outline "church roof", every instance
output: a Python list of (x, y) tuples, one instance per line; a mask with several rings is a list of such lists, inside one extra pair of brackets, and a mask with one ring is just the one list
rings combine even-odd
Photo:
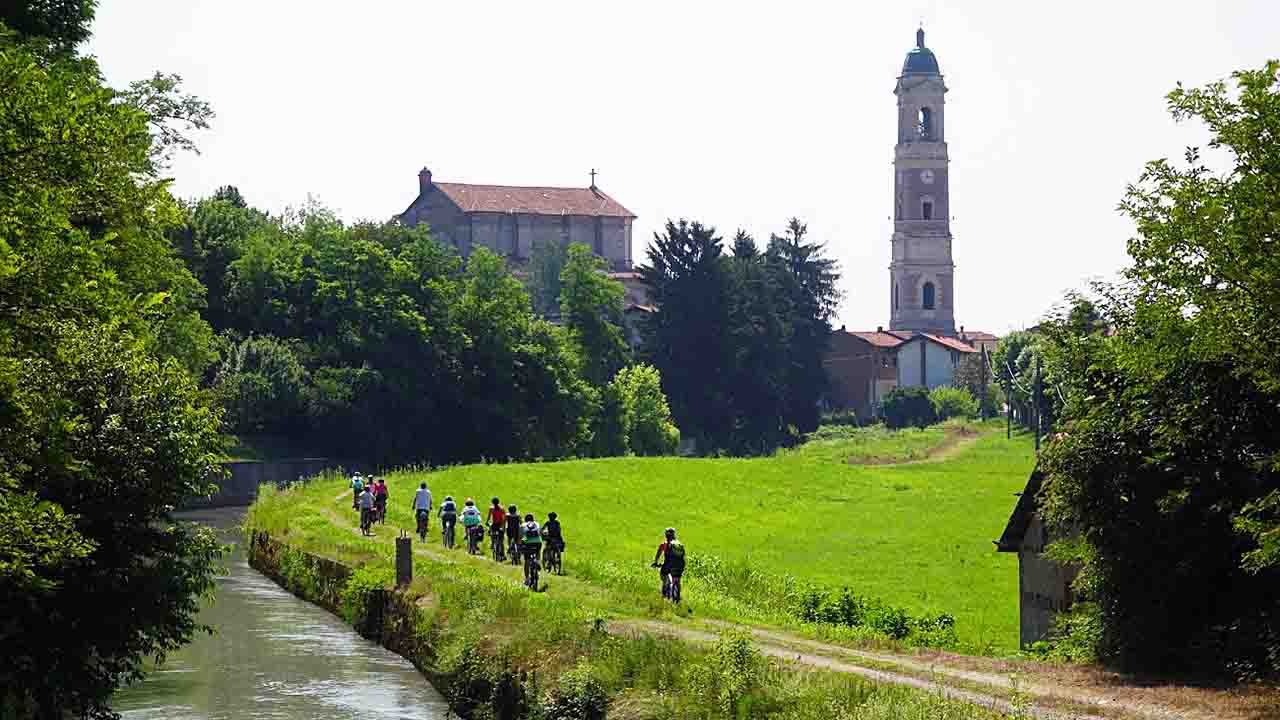
[(940, 75), (940, 69), (936, 57), (924, 44), (924, 30), (920, 28), (917, 32), (917, 46), (908, 52), (902, 71), (902, 75), (917, 74), (925, 74)]
[(529, 187), (434, 182), (434, 186), (442, 192), (464, 212), (516, 213), (538, 215), (566, 215), (635, 218), (634, 214), (597, 188), (575, 188)]

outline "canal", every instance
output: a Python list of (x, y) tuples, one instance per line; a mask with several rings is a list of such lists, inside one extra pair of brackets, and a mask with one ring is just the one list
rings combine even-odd
[(217, 629), (214, 635), (198, 635), (193, 643), (174, 653), (142, 682), (118, 692), (111, 705), (127, 719), (206, 720), (255, 717), (287, 720), (319, 718), (375, 720), (431, 720), (448, 717), (445, 701), (408, 661), (357, 635), (349, 626), (320, 608), (295, 597), (249, 567), (240, 546), (237, 528), (244, 509), (231, 508), (188, 513), (182, 517), (216, 527), (228, 542), (237, 542), (237, 549), (229, 560), (229, 575), (219, 578), (215, 601), (201, 612), (201, 620)]

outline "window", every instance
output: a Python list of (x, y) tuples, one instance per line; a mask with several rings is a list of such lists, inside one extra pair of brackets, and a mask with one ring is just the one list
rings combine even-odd
[(918, 117), (918, 136), (922, 139), (933, 139), (932, 109), (928, 107), (923, 107), (919, 110)]
[(899, 308), (899, 295), (898, 284), (895, 282), (893, 286), (893, 306), (895, 310)]
[(929, 310), (935, 309), (935, 288), (934, 284), (930, 282), (926, 282), (923, 287), (923, 293), (922, 304), (924, 309)]
[(922, 201), (922, 218), (925, 220), (933, 220), (933, 203), (932, 199), (926, 199)]

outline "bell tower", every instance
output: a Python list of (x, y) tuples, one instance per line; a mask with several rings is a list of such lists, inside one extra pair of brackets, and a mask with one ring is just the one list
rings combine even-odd
[(954, 267), (951, 248), (948, 159), (945, 137), (945, 86), (936, 57), (925, 45), (923, 28), (916, 32), (916, 46), (908, 53), (895, 89), (898, 111), (898, 132), (894, 161), (894, 231), (892, 237), (890, 329), (954, 335)]

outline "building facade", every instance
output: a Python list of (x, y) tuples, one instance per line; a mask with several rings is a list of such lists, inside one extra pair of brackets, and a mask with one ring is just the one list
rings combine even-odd
[(485, 246), (517, 263), (529, 260), (534, 248), (544, 243), (584, 243), (608, 261), (611, 269), (621, 271), (632, 267), (632, 223), (636, 216), (593, 184), (586, 188), (527, 187), (434, 182), (430, 169), (423, 168), (419, 175), (419, 194), (398, 218), (411, 227), (426, 222), (437, 239), (456, 248), (465, 256), (476, 246)]
[(950, 228), (948, 153), (945, 137), (945, 86), (936, 57), (924, 44), (924, 30), (917, 30), (917, 45), (908, 54), (895, 88), (898, 112), (898, 131), (894, 157), (894, 226), (890, 272), (891, 330), (919, 331), (950, 335), (955, 333), (954, 308), (955, 287)]

